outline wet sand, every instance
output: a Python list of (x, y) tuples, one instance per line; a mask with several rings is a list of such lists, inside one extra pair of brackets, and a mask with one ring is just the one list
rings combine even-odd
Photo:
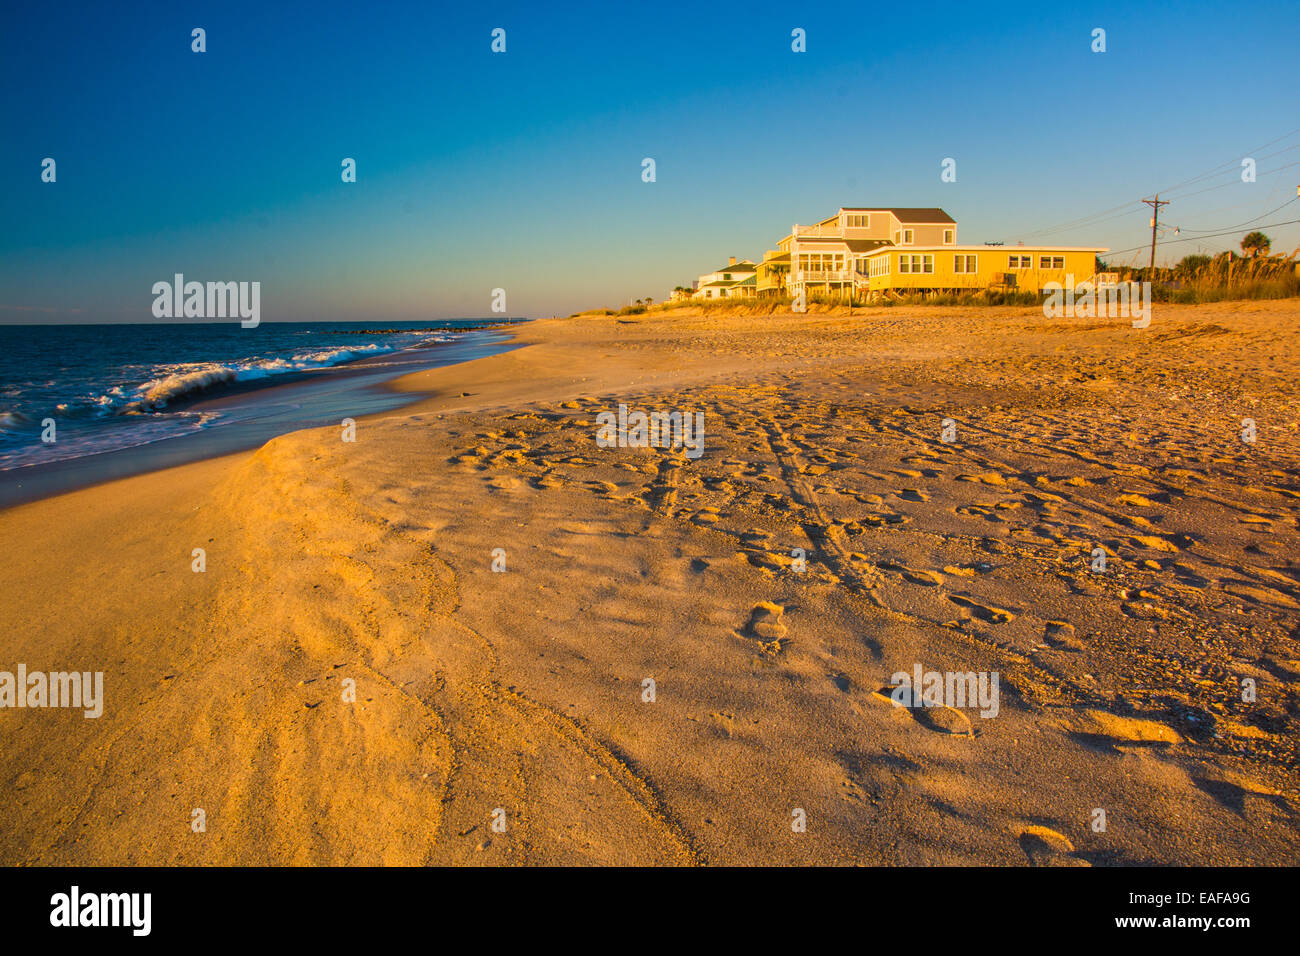
[(417, 400), (418, 396), (386, 387), (389, 382), (415, 371), (470, 360), (510, 348), (500, 330), (478, 329), (457, 334), (451, 341), (430, 347), (408, 349), (365, 358), (340, 365), (221, 386), (169, 403), (168, 412), (184, 410), (211, 415), (215, 423), (184, 435), (79, 457), (59, 458), (59, 446), (50, 446), (53, 460), (0, 472), (0, 508), (118, 479), (255, 448), (276, 435), (335, 422), (350, 416), (374, 415), (402, 408)]

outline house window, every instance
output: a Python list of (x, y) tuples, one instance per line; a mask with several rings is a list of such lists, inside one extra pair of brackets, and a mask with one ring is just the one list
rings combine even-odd
[(846, 267), (844, 254), (815, 253), (813, 254), (799, 254), (798, 259), (798, 268), (804, 271), (843, 271)]
[(905, 229), (903, 232), (903, 244), (911, 244), (913, 241), (913, 230), (909, 229)]
[(886, 275), (890, 274), (891, 257), (887, 255), (880, 255), (869, 260), (869, 273), (872, 277)]
[(1032, 269), (1032, 256), (1028, 255), (1021, 256), (1019, 255), (1009, 255), (1008, 267), (1013, 270), (1018, 269)]
[(960, 274), (973, 274), (977, 272), (977, 255), (954, 255), (954, 272)]
[(900, 273), (920, 274), (925, 273), (934, 273), (933, 255), (904, 254), (899, 256), (900, 266)]
[(1039, 268), (1044, 270), (1049, 269), (1064, 269), (1064, 256), (1040, 256), (1040, 261)]
[(844, 223), (847, 228), (869, 228), (869, 215), (863, 214), (849, 214), (844, 217)]
[(954, 230), (948, 229), (944, 231), (944, 238), (943, 240), (944, 244), (953, 244), (954, 240)]
[(901, 233), (895, 230), (894, 235), (894, 244), (896, 245), (900, 243)]

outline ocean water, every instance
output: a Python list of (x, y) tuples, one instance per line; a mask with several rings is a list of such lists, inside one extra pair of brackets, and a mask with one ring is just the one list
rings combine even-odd
[[(486, 337), (483, 319), (416, 323), (265, 323), (248, 330), (236, 323), (32, 326), (0, 325), (0, 472), (97, 455), (202, 433), (268, 416), (252, 388), (305, 380), (320, 382), (328, 373), (367, 370), (366, 385), (401, 373), (452, 361), (438, 351), (468, 337)], [(305, 389), (295, 400), (301, 424), (311, 424), (311, 389)], [(54, 422), (56, 441), (42, 442), (43, 423)], [(237, 394), (242, 401), (219, 401)]]

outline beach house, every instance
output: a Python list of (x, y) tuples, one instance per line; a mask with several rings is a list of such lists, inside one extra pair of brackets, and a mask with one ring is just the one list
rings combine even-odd
[(791, 260), (789, 252), (778, 249), (766, 251), (762, 260), (756, 267), (756, 295), (760, 297), (781, 296), (787, 294), (787, 290)]
[(1095, 277), (1097, 256), (1109, 250), (1103, 247), (1047, 246), (979, 246), (947, 244), (919, 244), (905, 247), (883, 247), (864, 256), (859, 270), (864, 273), (857, 286), (859, 294), (868, 299), (919, 293), (967, 292), (985, 290), (1041, 293), (1046, 283), (1077, 284)]
[(1015, 247), (958, 245), (956, 220), (939, 207), (841, 207), (835, 214), (809, 226), (797, 225), (756, 263), (731, 257), (728, 267), (700, 276), (691, 298), (765, 297), (814, 295), (862, 300), (987, 290), (1041, 293), (1046, 283), (1080, 283), (1096, 276), (1096, 256), (1109, 250), (1102, 247), (1036, 245)]
[(778, 243), (778, 252), (788, 254), (790, 264), (786, 288), (787, 294), (811, 293), (848, 294), (865, 284), (867, 256), (885, 246), (907, 246), (955, 245), (957, 224), (943, 209), (899, 207), (886, 208), (842, 207), (834, 215), (809, 226), (794, 225), (791, 232)]
[(756, 293), (756, 265), (750, 260), (738, 260), (734, 256), (729, 258), (728, 265), (713, 272), (704, 274), (699, 277), (693, 297), (705, 299), (740, 297), (753, 297)]

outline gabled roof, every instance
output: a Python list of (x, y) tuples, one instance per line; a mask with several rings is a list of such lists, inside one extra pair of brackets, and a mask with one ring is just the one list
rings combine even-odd
[(870, 252), (882, 246), (893, 244), (891, 240), (879, 239), (847, 239), (836, 236), (805, 236), (798, 239), (800, 247), (814, 245), (818, 243), (827, 243), (845, 247), (849, 250), (856, 253)]
[[(936, 207), (842, 207), (840, 212), (878, 212), (891, 213), (901, 222), (907, 224), (950, 223), (955, 224), (955, 220), (940, 208)], [(833, 216), (821, 222), (829, 222), (837, 217)]]
[(721, 267), (709, 274), (719, 274), (731, 272), (731, 273), (740, 272), (753, 271), (757, 268), (754, 263), (748, 260), (741, 260), (734, 264)]
[(940, 208), (934, 207), (897, 207), (884, 210), (893, 214), (902, 224), (955, 224), (955, 220)]
[(752, 280), (756, 279), (756, 275), (750, 274), (742, 278), (727, 280), (716, 280), (700, 286), (700, 289), (720, 287), (721, 288), (730, 288), (735, 286), (744, 284)]
[(847, 239), (843, 241), (850, 251), (857, 253), (870, 252), (885, 245), (892, 245), (892, 241), (880, 239)]

